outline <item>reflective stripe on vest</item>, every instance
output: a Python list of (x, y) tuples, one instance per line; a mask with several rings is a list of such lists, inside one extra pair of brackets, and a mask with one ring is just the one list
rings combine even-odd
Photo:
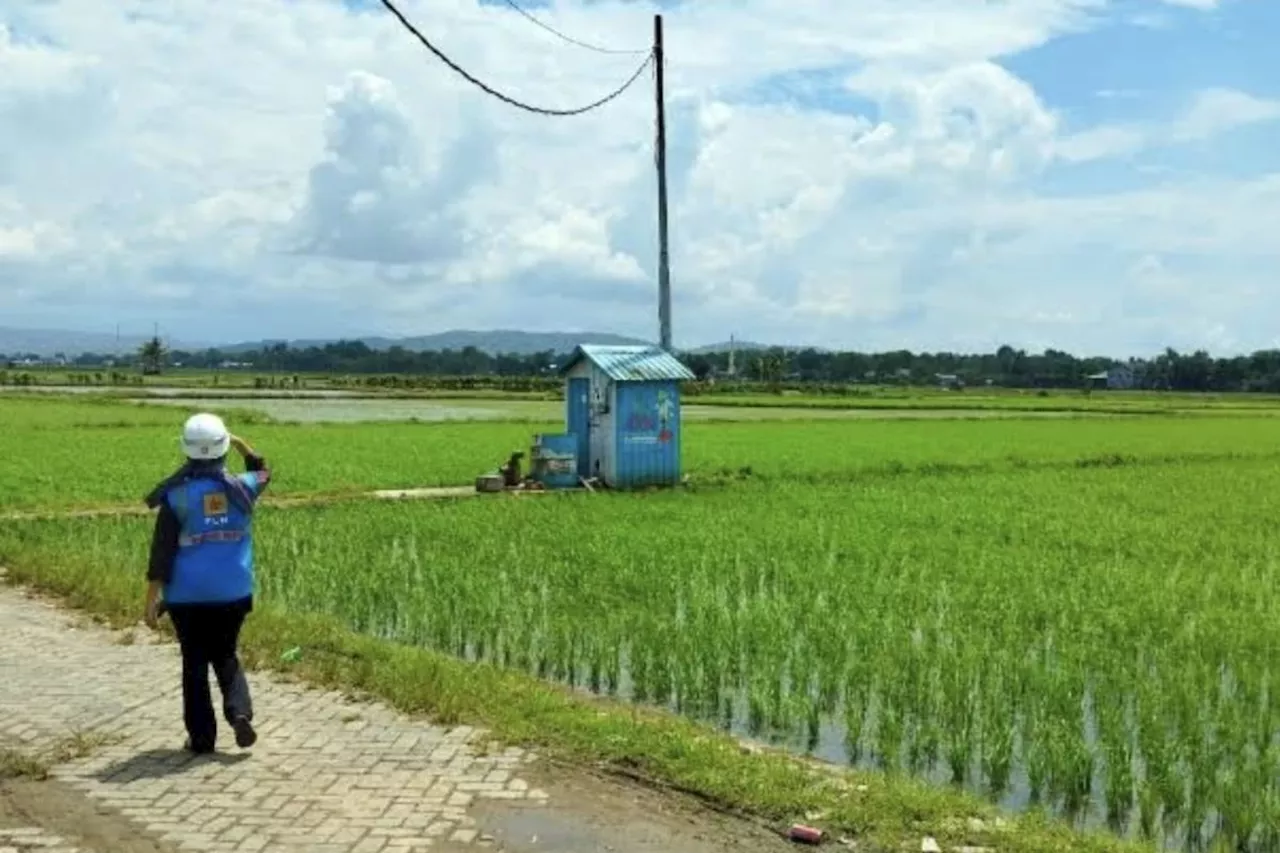
[(192, 534), (181, 534), (178, 539), (180, 548), (188, 548), (208, 542), (239, 542), (247, 536), (247, 531), (236, 529), (231, 530), (215, 530)]

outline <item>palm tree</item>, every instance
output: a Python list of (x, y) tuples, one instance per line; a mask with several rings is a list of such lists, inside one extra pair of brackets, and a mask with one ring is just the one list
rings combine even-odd
[(161, 373), (167, 353), (164, 344), (157, 335), (139, 347), (139, 355), (144, 375), (157, 375)]
[(780, 384), (785, 368), (785, 362), (783, 357), (779, 352), (770, 351), (758, 356), (754, 363), (757, 379), (775, 386)]

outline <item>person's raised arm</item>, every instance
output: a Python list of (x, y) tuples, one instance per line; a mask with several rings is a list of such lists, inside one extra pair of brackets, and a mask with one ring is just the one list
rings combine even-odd
[(233, 434), (230, 438), (231, 445), (244, 459), (246, 471), (253, 475), (253, 484), (255, 488), (255, 496), (265, 489), (271, 478), (271, 472), (264, 457), (258, 454), (248, 443), (245, 439)]

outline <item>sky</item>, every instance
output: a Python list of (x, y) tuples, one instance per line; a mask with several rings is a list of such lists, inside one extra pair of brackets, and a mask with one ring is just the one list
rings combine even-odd
[[(1222, 355), (1280, 346), (1280, 3), (1268, 0), (687, 0), (671, 3), (558, 0), (525, 5), (531, 14), (575, 39), (619, 50), (647, 50), (655, 11), (664, 15), (673, 330), (677, 347), (737, 339), (864, 350), (990, 351), (1001, 345), (1121, 357), (1200, 348)], [(0, 0), (0, 325), (145, 334), (157, 323), (169, 338), (206, 341), (425, 334), (452, 329), (591, 330), (657, 338), (657, 241), (653, 73), (599, 110), (568, 118), (527, 113), (486, 94), (433, 57), (374, 0)], [(534, 106), (566, 110), (590, 103), (621, 85), (645, 55), (595, 52), (559, 39), (496, 0), (399, 0), (398, 7), (448, 56), (491, 87)]]

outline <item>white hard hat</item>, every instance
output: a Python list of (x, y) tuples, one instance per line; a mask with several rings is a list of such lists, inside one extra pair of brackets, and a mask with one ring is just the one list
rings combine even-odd
[(211, 460), (218, 459), (226, 455), (230, 446), (230, 435), (223, 421), (214, 414), (202, 413), (190, 417), (184, 425), (181, 442), (184, 453), (189, 458), (195, 460)]

